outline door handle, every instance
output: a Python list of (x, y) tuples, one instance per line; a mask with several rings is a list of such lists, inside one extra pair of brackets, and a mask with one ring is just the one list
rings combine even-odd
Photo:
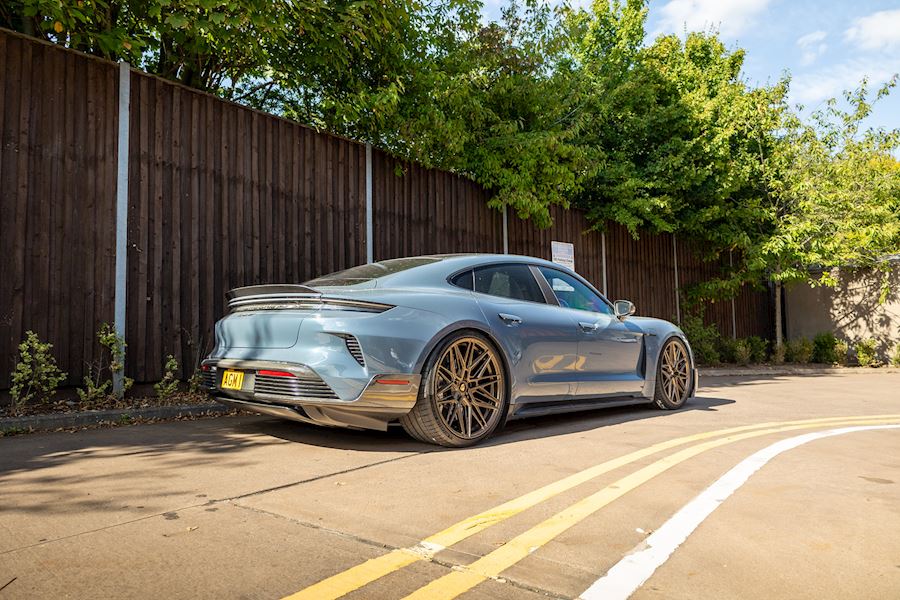
[(522, 323), (522, 318), (515, 315), (503, 313), (499, 313), (499, 317), (508, 325), (512, 326), (517, 325)]
[(579, 322), (579, 326), (583, 332), (589, 333), (597, 331), (601, 325), (599, 323), (583, 322)]

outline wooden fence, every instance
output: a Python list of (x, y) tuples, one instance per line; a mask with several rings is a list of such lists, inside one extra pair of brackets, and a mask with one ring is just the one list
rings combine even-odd
[(98, 352), (94, 335), (102, 321), (111, 321), (113, 316), (117, 113), (117, 69), (113, 64), (12, 35), (0, 32), (0, 388), (8, 388), (19, 342), (29, 328), (54, 345), (54, 354), (64, 370), (70, 371), (70, 382), (80, 381), (84, 361), (92, 361)]
[[(366, 240), (367, 146), (253, 110), (132, 70), (128, 119), (126, 308), (127, 374), (142, 382), (160, 379), (165, 355), (175, 354), (186, 376), (210, 345), (214, 320), (223, 314), (224, 292), (233, 287), (270, 282), (296, 282), (365, 262), (369, 250), (375, 259), (443, 252), (503, 252), (504, 215), (486, 205), (490, 194), (466, 178), (403, 161), (371, 148), (372, 240)], [(101, 323), (115, 319), (116, 190), (119, 72), (117, 65), (0, 30), (0, 389), (8, 388), (19, 341), (29, 329), (54, 345), (54, 354), (75, 385), (98, 354), (95, 333)], [(542, 231), (510, 214), (506, 219), (508, 252), (550, 258), (551, 240), (569, 242), (575, 245), (576, 269), (613, 298), (630, 298), (642, 314), (670, 319), (678, 317), (675, 254), (680, 288), (717, 275), (722, 266), (701, 261), (688, 245), (667, 235), (632, 238), (621, 226), (611, 225), (605, 233), (590, 232), (584, 213), (553, 208), (554, 226)], [(725, 334), (768, 336), (771, 320), (768, 293), (745, 289), (736, 300), (710, 305), (705, 316)]]

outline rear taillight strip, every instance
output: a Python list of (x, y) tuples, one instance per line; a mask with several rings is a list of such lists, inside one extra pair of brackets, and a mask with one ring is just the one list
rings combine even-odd
[(260, 370), (256, 373), (262, 376), (281, 377), (285, 377), (296, 378), (295, 374), (286, 371), (266, 370)]

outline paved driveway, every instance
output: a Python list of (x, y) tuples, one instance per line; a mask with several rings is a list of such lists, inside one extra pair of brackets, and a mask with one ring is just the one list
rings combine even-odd
[[(401, 434), (327, 430), (251, 416), (0, 439), (0, 587), (0, 597), (278, 598), (300, 592), (297, 597), (398, 598), (404, 597), (451, 598), (614, 597), (667, 598), (809, 597), (899, 598), (900, 588), (900, 429), (888, 427), (900, 423), (900, 375), (873, 373), (811, 377), (709, 378), (687, 409), (669, 414), (646, 408), (619, 409), (515, 422), (486, 446), (452, 452), (415, 443)], [(704, 502), (691, 501), (713, 485)], [(839, 430), (841, 434), (824, 437), (819, 432)]]

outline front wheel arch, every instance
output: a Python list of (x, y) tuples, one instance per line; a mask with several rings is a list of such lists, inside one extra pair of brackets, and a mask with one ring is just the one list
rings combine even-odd
[[(695, 368), (694, 358), (689, 344), (684, 336), (673, 333), (664, 339), (659, 348), (654, 367), (654, 382), (652, 390), (652, 400), (657, 407), (663, 410), (673, 410), (682, 408), (689, 398), (695, 394), (693, 373)], [(683, 373), (670, 377), (665, 371), (674, 367), (673, 365), (666, 365), (666, 360), (673, 360), (677, 363), (677, 359), (667, 353), (674, 344), (676, 350), (675, 357), (679, 351), (683, 353), (684, 363)], [(676, 397), (673, 397), (671, 381), (683, 378), (683, 392)]]

